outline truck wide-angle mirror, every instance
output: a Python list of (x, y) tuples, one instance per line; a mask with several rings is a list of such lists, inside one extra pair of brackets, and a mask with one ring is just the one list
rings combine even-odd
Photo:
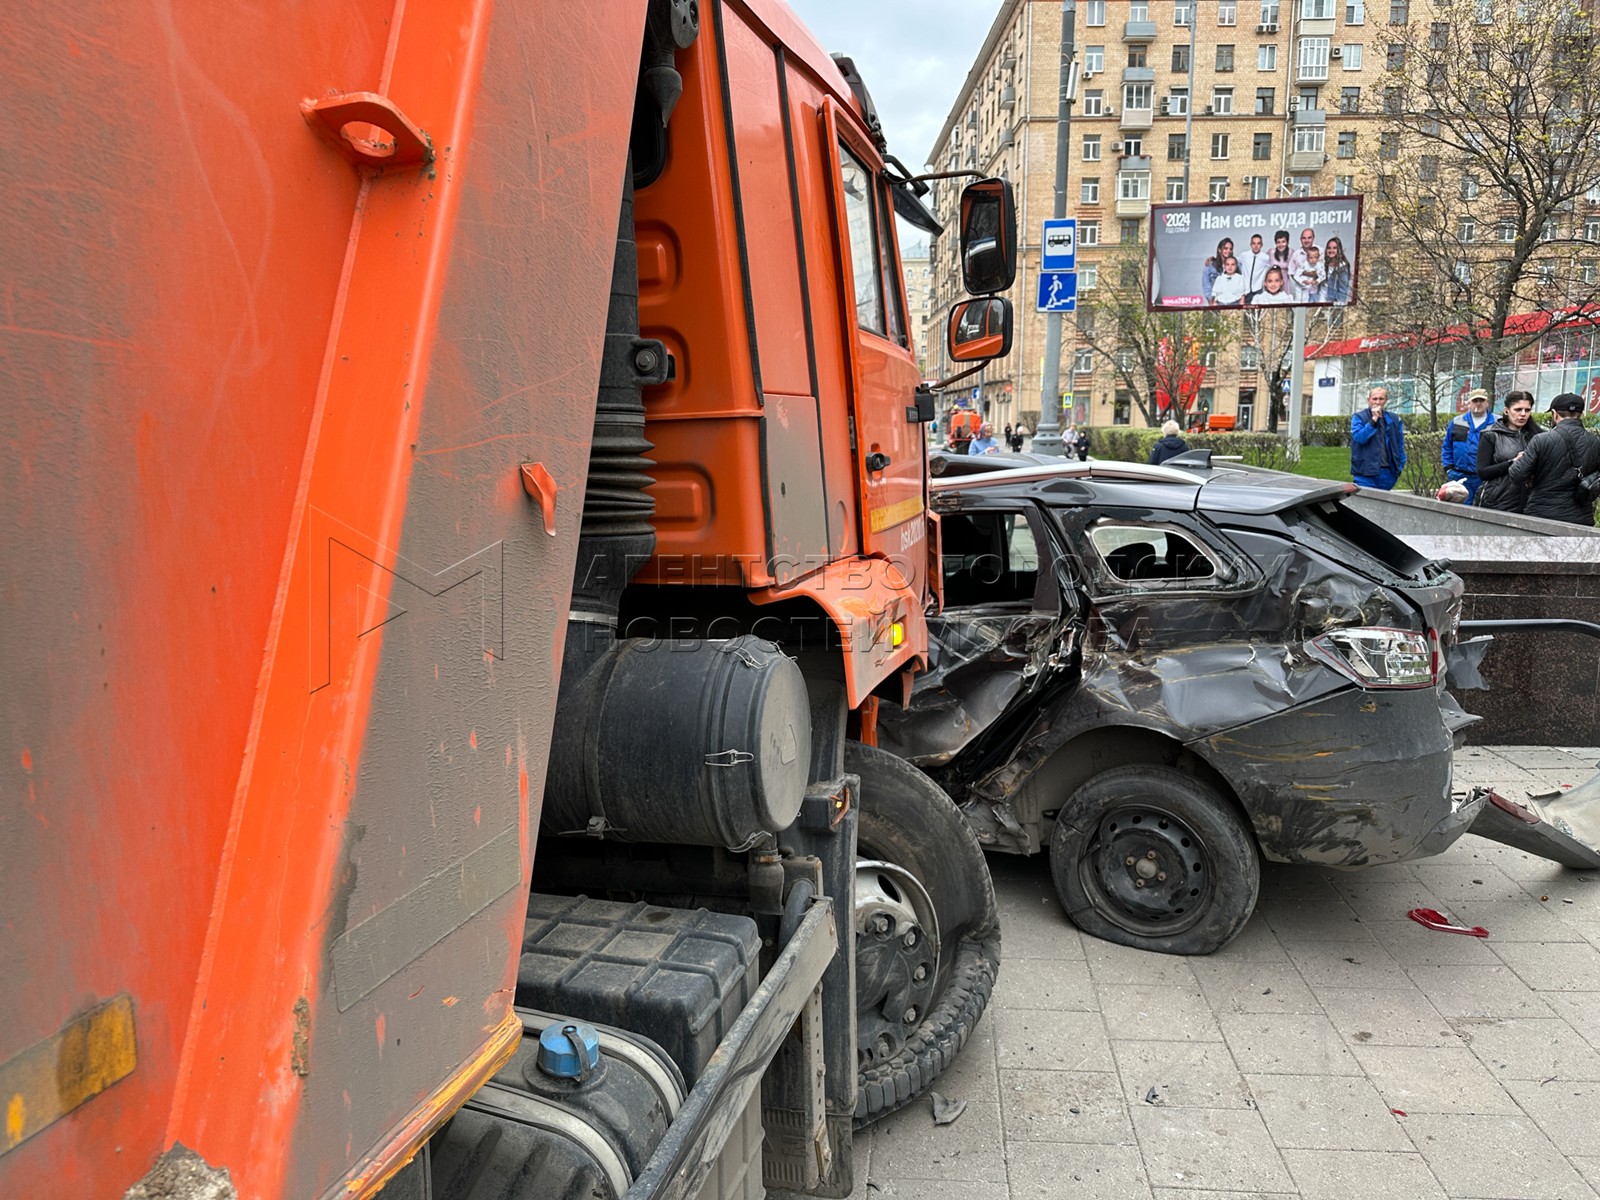
[(953, 307), (949, 319), (947, 337), (950, 358), (957, 362), (977, 362), (1002, 357), (1010, 351), (1013, 329), (1013, 313), (1011, 301), (1000, 297), (981, 297), (960, 302)]
[(960, 208), (960, 243), (964, 287), (971, 294), (995, 293), (1009, 288), (1014, 280), (1017, 262), (1017, 240), (1015, 203), (1011, 185), (1003, 179), (987, 178), (970, 184), (963, 189)]

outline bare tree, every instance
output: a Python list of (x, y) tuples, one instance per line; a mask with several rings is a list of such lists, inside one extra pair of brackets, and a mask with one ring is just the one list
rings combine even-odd
[(1362, 302), (1369, 328), (1382, 329), (1389, 349), (1403, 351), (1405, 374), (1414, 385), (1413, 402), (1429, 412), (1430, 428), (1439, 428), (1441, 412), (1453, 415), (1456, 397), (1453, 377), (1464, 348), (1471, 352), (1484, 328), (1459, 306), (1459, 293), (1453, 285), (1437, 280), (1411, 279), (1368, 288)]
[(1148, 425), (1155, 426), (1192, 406), (1207, 354), (1218, 353), (1237, 338), (1237, 327), (1223, 308), (1187, 312), (1150, 312), (1148, 306), (1147, 252), (1142, 244), (1119, 248), (1100, 261), (1101, 285), (1080, 295), (1077, 329), (1081, 347), (1111, 366), (1119, 390), (1127, 394)]
[(1600, 44), (1587, 0), (1418, 0), (1408, 25), (1392, 27), (1387, 59), (1392, 76), (1381, 97), (1383, 115), (1369, 253), (1387, 250), (1411, 283), (1427, 288), (1428, 307), (1474, 347), (1483, 386), (1493, 388), (1497, 369), (1545, 332), (1586, 321), (1600, 297), (1594, 238), (1600, 238), (1600, 211), (1591, 219), (1600, 176)]

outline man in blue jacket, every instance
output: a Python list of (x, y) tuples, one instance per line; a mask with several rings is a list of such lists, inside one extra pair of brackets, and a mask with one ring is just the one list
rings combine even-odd
[(1361, 486), (1392, 491), (1406, 462), (1403, 424), (1397, 416), (1384, 412), (1388, 397), (1386, 389), (1380, 385), (1370, 389), (1365, 408), (1353, 413), (1351, 427), (1351, 472), (1354, 482)]
[(1465, 482), (1468, 492), (1465, 504), (1472, 505), (1481, 480), (1477, 471), (1477, 461), (1479, 441), (1482, 432), (1493, 425), (1494, 419), (1490, 411), (1491, 397), (1484, 388), (1472, 389), (1469, 395), (1469, 412), (1457, 415), (1447, 426), (1441, 447), (1442, 465), (1446, 468), (1448, 480)]

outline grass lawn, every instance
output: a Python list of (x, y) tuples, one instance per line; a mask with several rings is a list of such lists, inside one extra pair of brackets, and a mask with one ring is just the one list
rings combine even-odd
[(1338, 481), (1350, 481), (1350, 451), (1348, 447), (1309, 447), (1302, 447), (1300, 464), (1291, 464), (1286, 469), (1305, 476)]

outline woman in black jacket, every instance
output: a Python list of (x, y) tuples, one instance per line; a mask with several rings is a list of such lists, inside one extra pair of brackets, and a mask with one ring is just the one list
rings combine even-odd
[(1537, 429), (1531, 418), (1534, 402), (1530, 393), (1522, 389), (1508, 392), (1503, 413), (1479, 438), (1477, 467), (1481, 482), (1475, 501), (1477, 506), (1499, 511), (1522, 512), (1529, 492), (1526, 485), (1511, 480), (1508, 475), (1512, 463), (1525, 449)]

